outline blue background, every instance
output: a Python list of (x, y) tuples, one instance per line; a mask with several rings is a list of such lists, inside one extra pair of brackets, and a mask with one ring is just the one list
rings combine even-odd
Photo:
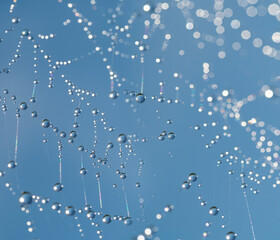
[[(203, 239), (202, 234), (205, 230), (210, 233), (208, 239), (224, 239), (228, 231), (235, 231), (239, 240), (253, 239), (246, 204), (240, 184), (241, 160), (245, 158), (243, 154), (262, 163), (265, 157), (260, 154), (250, 136), (238, 122), (228, 117), (224, 119), (219, 112), (210, 117), (207, 113), (210, 109), (206, 101), (207, 96), (220, 94), (225, 89), (233, 89), (236, 94), (232, 97), (240, 100), (251, 94), (256, 94), (257, 100), (248, 104), (240, 111), (245, 122), (253, 117), (277, 127), (279, 116), (279, 99), (266, 99), (260, 92), (262, 85), (280, 85), (274, 80), (279, 74), (279, 62), (262, 54), (262, 50), (253, 47), (252, 39), (245, 41), (240, 38), (240, 30), (231, 29), (229, 19), (225, 19), (224, 47), (219, 47), (212, 43), (205, 42), (205, 49), (197, 49), (198, 42), (185, 27), (186, 21), (174, 2), (169, 2), (170, 8), (161, 14), (164, 30), (156, 29), (146, 42), (150, 49), (145, 52), (144, 75), (144, 93), (147, 97), (145, 103), (139, 105), (133, 98), (123, 94), (124, 90), (140, 92), (142, 68), (139, 51), (133, 42), (143, 39), (144, 21), (151, 17), (142, 11), (144, 1), (97, 1), (95, 10), (89, 1), (73, 1), (77, 10), (94, 23), (89, 29), (98, 37), (94, 40), (90, 40), (65, 2), (47, 1), (19, 1), (13, 13), (9, 13), (11, 1), (1, 1), (0, 7), (1, 53), (0, 68), (9, 68), (11, 73), (0, 73), (0, 87), (9, 90), (8, 96), (1, 91), (2, 102), (7, 99), (8, 111), (0, 117), (1, 126), (0, 145), (1, 158), (0, 166), (7, 174), (1, 178), (0, 231), (1, 239), (9, 240), (24, 239), (98, 239), (95, 228), (84, 214), (76, 213), (78, 220), (51, 210), (51, 204), (56, 201), (62, 203), (62, 212), (66, 206), (72, 205), (77, 209), (84, 207), (82, 178), (79, 172), (81, 155), (88, 172), (84, 177), (88, 202), (95, 211), (102, 211), (101, 217), (105, 214), (127, 216), (120, 177), (114, 172), (120, 167), (117, 138), (119, 134), (137, 134), (133, 147), (136, 156), (129, 156), (125, 170), (127, 177), (124, 181), (133, 225), (127, 226), (118, 220), (106, 225), (98, 215), (93, 221), (99, 223), (104, 239), (133, 239), (143, 232), (146, 227), (157, 226), (159, 231), (152, 236), (162, 239)], [(252, 163), (245, 168), (248, 185), (247, 194), (255, 232), (257, 239), (274, 240), (279, 239), (279, 190), (271, 188), (278, 174), (277, 170), (270, 180), (262, 182), (259, 186), (247, 178), (249, 170), (267, 177), (269, 169)], [(141, 13), (132, 24), (131, 38), (125, 38), (125, 34), (120, 34), (119, 38), (124, 39), (127, 44), (117, 44), (116, 49), (129, 55), (137, 54), (136, 60), (114, 56), (113, 68), (121, 79), (126, 78), (121, 87), (114, 86), (120, 97), (114, 100), (109, 98), (110, 84), (108, 72), (102, 58), (107, 56), (109, 64), (112, 54), (107, 51), (112, 42), (100, 33), (104, 30), (125, 25), (130, 16), (137, 12)], [(277, 47), (271, 40), (272, 33), (277, 31), (278, 21), (272, 16), (249, 18), (244, 10), (233, 1), (224, 4), (233, 9), (234, 15), (231, 19), (239, 19), (242, 23), (241, 29), (249, 29), (253, 36), (262, 38), (264, 43)], [(51, 130), (40, 127), (43, 118), (49, 119), (61, 131), (67, 132), (67, 137), (63, 139), (62, 166), (63, 191), (59, 193), (53, 191), (53, 185), (59, 181), (59, 165), (57, 141), (62, 139)], [(44, 54), (38, 53), (38, 77), (34, 76), (34, 44), (23, 37), (18, 61), (10, 67), (9, 62), (15, 53), (21, 32), (24, 28), (28, 28)], [(213, 2), (197, 1), (191, 13), (198, 31), (216, 36), (214, 24), (195, 16), (196, 9), (201, 8), (213, 11)], [(37, 202), (31, 205), (29, 215), (21, 211), (18, 202), (21, 190), (50, 199), (48, 204), (40, 204), (44, 210), (40, 213)], [(7, 163), (13, 158), (16, 132), (16, 109), (24, 100), (29, 106), (26, 111), (21, 111), (19, 130), (18, 165), (15, 170), (7, 169)], [(97, 157), (109, 159), (107, 165), (93, 168), (89, 153), (77, 151), (81, 144), (91, 152), (94, 140), (93, 119), (97, 120)], [(68, 86), (61, 77), (62, 73), (79, 88), (96, 93), (96, 97), (81, 101), (76, 95), (68, 96)], [(52, 62), (79, 59), (69, 65), (60, 67), (54, 74), (54, 88), (48, 88), (50, 68), (43, 55), (50, 54)], [(226, 151), (234, 152), (235, 145), (242, 150), (236, 163), (230, 166), (224, 160), (222, 166), (216, 167), (220, 154)], [(77, 130), (78, 136), (73, 145), (66, 142), (74, 122), (74, 110), (81, 102), (82, 115), (77, 119), (80, 126)], [(209, 149), (204, 148), (217, 134), (222, 135), (224, 123), (230, 127), (231, 138), (223, 137)], [(200, 176), (188, 191), (181, 191), (181, 185), (192, 171)], [(150, 97), (160, 95), (159, 81), (165, 81), (163, 96), (174, 99), (172, 104), (158, 102)], [(215, 76), (207, 81), (202, 79), (202, 62), (208, 62)], [(123, 15), (116, 17), (116, 23), (110, 24), (106, 21), (112, 18), (109, 9), (115, 10), (121, 3)], [(99, 209), (98, 188), (95, 175), (101, 171), (101, 181), (103, 209)], [(158, 141), (158, 137), (163, 131), (174, 132), (177, 137), (173, 140)], [(116, 130), (111, 133), (103, 129), (100, 113), (104, 112), (108, 127), (113, 126)], [(35, 91), (36, 103), (29, 103), (35, 77), (40, 81)], [(195, 107), (190, 108), (191, 98), (190, 82), (196, 86)], [(204, 112), (198, 113), (200, 92), (205, 93)], [(160, 50), (166, 33), (172, 34), (166, 51)], [(218, 206), (221, 212), (215, 217), (208, 215), (210, 206)], [(55, 33), (55, 38), (48, 40), (40, 40), (37, 35)], [(231, 46), (234, 41), (239, 41), (242, 47), (240, 51), (234, 51)], [(26, 223), (31, 219), (36, 230), (29, 234)], [(113, 142), (115, 147), (105, 156), (107, 142)], [(174, 205), (174, 210), (165, 214), (163, 208), (168, 204)], [(176, 86), (180, 87), (179, 94), (180, 104), (175, 104)], [(89, 55), (97, 46), (101, 47), (104, 55), (97, 53)], [(217, 55), (220, 50), (226, 51), (226, 59), (219, 59)], [(140, 178), (138, 172), (140, 159), (145, 162)], [(209, 203), (204, 207), (200, 206), (199, 194)], [(11, 182), (15, 195), (5, 187), (5, 182)], [(139, 208), (139, 192), (144, 200), (144, 209)], [(10, 20), (16, 16), (21, 19), (20, 23), (13, 25)], [(203, 123), (211, 123), (218, 122), (216, 127), (203, 127)], [(81, 224), (85, 236), (81, 237), (76, 224)], [(91, 112), (95, 108), (101, 110), (95, 119)], [(212, 83), (218, 84), (218, 90), (209, 89)], [(249, 187), (260, 190), (260, 194), (253, 194)], [(35, 110), (39, 113), (36, 119), (29, 115)], [(174, 72), (182, 74), (182, 79), (173, 77)], [(155, 216), (160, 212), (164, 217), (158, 221)], [(213, 222), (211, 228), (204, 227), (207, 221)], [(164, 59), (160, 65), (155, 62), (157, 57)], [(72, 20), (68, 26), (62, 25), (66, 19)], [(16, 104), (10, 99), (13, 94), (17, 96)], [(267, 7), (271, 1), (258, 1)], [(184, 57), (177, 54), (182, 48), (185, 52)], [(193, 127), (198, 124), (202, 127), (194, 132)], [(135, 187), (136, 181), (141, 183), (140, 190)], [(5, 30), (11, 27), (15, 29), (6, 34)], [(270, 136), (276, 144), (278, 140), (275, 136)], [(124, 159), (129, 151), (124, 147)], [(20, 188), (16, 188), (17, 174)], [(228, 174), (228, 170), (235, 170), (233, 175)], [(170, 125), (165, 122), (169, 119), (174, 122)], [(126, 97), (130, 99), (130, 103), (125, 102)], [(148, 138), (144, 144), (141, 138)], [(202, 183), (204, 187), (198, 187), (198, 183)], [(159, 69), (163, 70), (162, 74), (157, 73)], [(45, 137), (48, 141), (43, 143)]]

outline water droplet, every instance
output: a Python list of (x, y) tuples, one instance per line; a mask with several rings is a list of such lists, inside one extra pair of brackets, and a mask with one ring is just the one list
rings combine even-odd
[(90, 210), (91, 211), (86, 212), (88, 213), (86, 214), (87, 218), (92, 219), (95, 217), (95, 213), (94, 212)]
[(7, 166), (9, 167), (7, 168), (14, 169), (17, 165), (17, 163), (16, 162), (12, 160), (12, 161), (9, 162)]
[(237, 236), (237, 234), (233, 232), (228, 232), (226, 236), (226, 240), (235, 240)]
[(47, 128), (50, 126), (50, 123), (48, 119), (46, 119), (42, 120), (42, 124), (41, 122), (42, 126), (42, 127)]
[(128, 217), (124, 219), (124, 224), (127, 225), (131, 225), (132, 223), (132, 219), (129, 217)]
[(84, 168), (83, 167), (80, 171), (81, 176), (82, 175), (85, 175), (87, 172), (88, 171)]
[(59, 210), (61, 206), (58, 202), (56, 202), (52, 204), (52, 209), (55, 210)]
[(209, 213), (211, 215), (215, 216), (219, 213), (219, 209), (216, 207), (214, 206), (210, 208)]
[(54, 191), (59, 192), (63, 189), (63, 185), (60, 183), (56, 183), (53, 188)]
[(32, 202), (32, 195), (28, 192), (23, 192), (20, 197), (19, 200), (20, 203), (22, 207), (28, 207)]
[(36, 111), (34, 111), (31, 113), (31, 117), (36, 118), (38, 115)]
[(127, 139), (126, 135), (122, 134), (121, 133), (118, 137), (118, 139), (117, 139), (119, 143), (124, 143), (128, 140)]
[(197, 174), (193, 173), (192, 173), (190, 174), (189, 175), (188, 180), (191, 182), (195, 182), (196, 181), (198, 177)]
[(65, 208), (65, 214), (69, 216), (73, 216), (75, 213), (75, 209), (71, 206), (69, 206)]
[(22, 102), (20, 105), (20, 109), (22, 110), (26, 110), (28, 107), (28, 106), (26, 102)]
[(138, 95), (137, 93), (136, 100), (138, 103), (142, 103), (145, 102), (145, 95), (143, 93), (139, 93)]
[(191, 183), (189, 181), (185, 181), (184, 183), (183, 181), (182, 188), (185, 189), (189, 189), (191, 187)]
[(175, 134), (172, 132), (168, 134), (168, 138), (172, 140), (175, 138)]
[(111, 221), (111, 216), (109, 215), (104, 215), (102, 221), (104, 223), (109, 224)]
[(125, 173), (121, 173), (120, 176), (121, 179), (126, 179), (126, 174)]
[(113, 91), (109, 94), (109, 98), (111, 99), (115, 99), (119, 96), (118, 95), (115, 91)]

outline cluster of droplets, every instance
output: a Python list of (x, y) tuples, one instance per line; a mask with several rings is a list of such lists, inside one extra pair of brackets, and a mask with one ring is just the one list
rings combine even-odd
[[(122, 0), (115, 9), (110, 9), (103, 15), (108, 15), (107, 23), (114, 26), (102, 31), (102, 37), (110, 39), (110, 45), (107, 49), (100, 43), (94, 27), (95, 21), (91, 21), (83, 15), (72, 2), (65, 5), (70, 9), (90, 41), (96, 46), (87, 56), (95, 55), (102, 58), (102, 61), (107, 63), (106, 67), (109, 77), (111, 88), (110, 92), (103, 95), (113, 100), (113, 104), (117, 106), (121, 91), (117, 90), (115, 86), (120, 88), (129, 81), (119, 75), (113, 62), (114, 56), (119, 56), (126, 59), (138, 61), (142, 66), (141, 91), (130, 91), (126, 89), (122, 92), (133, 111), (137, 110), (138, 104), (149, 104), (149, 96), (144, 94), (144, 65), (145, 53), (151, 50), (148, 41), (156, 29), (165, 30), (163, 13), (169, 9), (172, 4), (147, 2), (143, 4), (140, 14), (133, 13), (126, 24), (118, 25), (118, 17), (122, 15)], [(238, 148), (233, 148), (236, 153), (232, 154), (228, 151), (221, 154), (216, 165), (221, 166), (223, 162), (227, 162), (230, 167), (227, 174), (234, 175), (237, 171), (242, 180), (241, 189), (246, 189), (248, 185), (243, 179), (247, 178), (258, 185), (263, 181), (270, 178), (279, 170), (278, 159), (279, 146), (269, 138), (267, 132), (271, 131), (275, 136), (280, 136), (280, 131), (275, 127), (267, 127), (264, 122), (254, 118), (243, 120), (241, 114), (242, 107), (256, 100), (256, 94), (252, 94), (241, 100), (236, 97), (233, 89), (226, 89), (207, 96), (208, 92), (204, 89), (196, 96), (196, 87), (186, 79), (185, 83), (190, 91), (191, 101), (190, 106), (195, 107), (195, 99), (199, 96), (198, 113), (207, 112), (207, 117), (220, 113), (225, 120), (233, 118), (251, 134), (252, 141), (256, 143), (256, 147), (263, 156), (263, 161), (254, 161), (249, 157), (242, 155)], [(280, 59), (280, 51), (268, 45), (263, 45), (263, 40), (259, 37), (253, 35), (254, 31), (244, 27), (238, 19), (234, 19), (234, 13), (232, 9), (224, 7), (225, 3), (221, 0), (215, 0), (213, 10), (197, 8), (195, 2), (175, 0), (176, 6), (182, 13), (186, 20), (186, 29), (193, 32), (192, 36), (199, 49), (205, 49), (208, 43), (218, 45), (218, 59), (225, 59), (228, 55), (224, 49), (225, 41), (226, 21), (233, 30), (239, 30), (242, 42), (251, 40), (254, 47), (262, 50), (263, 54), (278, 60)], [(91, 170), (84, 166), (85, 152), (93, 160), (92, 164), (94, 170), (98, 169), (95, 176), (99, 186), (100, 208), (102, 208), (101, 187), (101, 178), (102, 166), (111, 167), (110, 151), (119, 146), (120, 167), (115, 171), (119, 176), (126, 201), (126, 206), (128, 210), (125, 182), (129, 177), (126, 167), (129, 157), (136, 156), (132, 140), (139, 141), (138, 136), (131, 134), (119, 134), (117, 138), (106, 143), (105, 158), (96, 150), (98, 146), (97, 127), (100, 119), (100, 124), (111, 133), (116, 129), (108, 125), (103, 112), (95, 108), (90, 110), (94, 116), (93, 125), (94, 140), (90, 147), (85, 144), (80, 144), (75, 148), (81, 155), (81, 166), (79, 170), (82, 180)], [(61, 170), (63, 139), (68, 138), (68, 143), (74, 145), (79, 133), (79, 125), (78, 121), (83, 112), (87, 112), (83, 105), (90, 106), (92, 99), (98, 95), (94, 92), (81, 88), (63, 74), (61, 76), (65, 83), (72, 103), (78, 103), (74, 110), (74, 118), (73, 129), (69, 132), (64, 130), (60, 131), (53, 122), (42, 116), (41, 125), (45, 132), (43, 142), (47, 143), (46, 133), (50, 128), (58, 139), (58, 145), (60, 168), (60, 181), (53, 185), (53, 191), (62, 192), (64, 187), (61, 180)], [(9, 67), (2, 69), (1, 73), (10, 73), (10, 67), (20, 59), (20, 51), (23, 41), (30, 40), (34, 45), (34, 69), (33, 92), (29, 101), (22, 101), (16, 110), (17, 120), (36, 103), (35, 90), (38, 84), (37, 75), (39, 52), (49, 64), (49, 88), (54, 88), (54, 77), (57, 70), (80, 60), (85, 56), (61, 61), (52, 61), (51, 55), (40, 49), (40, 45), (35, 40), (28, 29), (24, 29), (21, 33), (15, 54), (9, 63)], [(64, 206), (56, 201), (50, 207), (57, 212), (72, 216), (78, 221), (77, 214), (85, 213), (87, 218), (91, 221), (97, 216), (101, 216), (101, 222), (107, 224), (118, 220), (129, 226), (133, 222), (127, 209), (127, 217), (116, 215), (112, 217), (102, 211), (95, 211), (86, 201), (86, 191), (84, 190), (85, 203), (86, 207), (77, 210), (74, 206)], [(268, 13), (279, 21), (279, 5), (274, 3), (266, 7), (256, 0), (240, 0), (237, 5), (244, 9), (248, 17), (262, 17)], [(175, 97), (170, 97), (162, 91), (168, 86), (161, 79), (159, 83), (160, 89), (159, 96), (154, 95), (150, 98), (160, 104), (165, 103), (171, 104), (173, 103), (187, 105), (181, 98), (180, 91), (182, 87), (177, 83), (185, 77), (177, 70), (172, 77), (176, 80), (175, 91)], [(19, 198), (20, 207), (26, 212), (33, 201), (45, 205), (49, 202), (48, 198), (42, 198), (23, 191)], [(165, 33), (161, 47), (161, 55), (154, 58), (158, 68), (159, 80), (163, 71), (161, 64), (164, 62), (165, 53), (173, 37), (172, 33)], [(230, 126), (222, 123), (222, 128), (208, 140), (204, 147), (208, 149), (215, 145), (222, 137), (231, 137)], [(133, 24), (142, 13), (144, 17), (145, 33), (135, 41), (131, 40), (133, 36), (130, 32)], [(206, 20), (215, 27), (215, 34), (204, 34), (197, 26), (194, 18), (199, 18)], [(279, 89), (272, 86), (264, 85), (260, 91), (260, 95), (270, 99), (280, 96)], [(203, 62), (203, 72), (202, 79), (208, 81), (214, 78), (212, 67), (208, 62)], [(193, 129), (201, 133), (201, 137), (206, 138), (205, 127), (216, 127), (219, 123), (213, 122), (194, 125)], [(182, 189), (188, 190), (199, 179), (197, 174), (191, 173), (182, 184)], [(146, 228), (143, 234), (138, 235), (137, 240), (143, 240), (151, 237), (159, 230), (155, 228)], [(131, 53), (121, 52), (119, 45), (125, 45), (126, 40), (134, 42), (135, 48)], [(159, 135), (158, 140), (175, 139), (175, 132), (164, 131)], [(268, 176), (263, 176), (255, 169), (260, 163), (262, 167), (271, 166)], [(135, 185), (138, 190), (140, 205), (143, 209), (143, 200), (140, 191), (142, 185), (139, 180)], [(220, 210), (216, 205), (209, 208), (209, 215), (215, 216), (219, 214)], [(56, 37), (55, 33), (49, 34), (39, 34), (38, 38), (47, 40)], [(272, 40), (275, 44), (280, 42), (280, 33), (275, 31), (272, 35)], [(7, 167), (14, 170), (18, 164), (16, 158), (8, 162)], [(236, 240), (237, 234), (233, 232), (227, 232), (225, 240)], [(232, 49), (238, 52), (242, 47), (238, 40), (232, 43)], [(7, 100), (5, 96), (2, 101), (2, 109), (5, 115), (8, 109)], [(167, 204), (163, 209), (164, 213), (169, 213), (174, 209), (174, 205)], [(99, 238), (103, 237), (98, 223), (90, 222), (96, 227)], [(144, 161), (139, 160), (139, 167), (138, 176), (141, 176)], [(38, 112), (32, 109), (31, 118), (38, 118)], [(11, 23), (16, 24), (20, 23), (20, 18), (13, 17)], [(279, 176), (276, 176), (273, 188), (280, 184)], [(207, 202), (199, 195), (201, 206), (206, 206)], [(260, 193), (258, 188), (249, 187), (254, 194)], [(68, 26), (72, 20), (66, 19), (62, 25)], [(83, 237), (83, 230), (80, 223), (76, 224)], [(33, 232), (32, 221), (27, 221), (27, 225)], [(91, 2), (94, 12), (97, 8), (95, 0)], [(213, 83), (209, 90), (215, 90), (219, 87)], [(16, 5), (11, 3), (10, 12), (12, 13)], [(179, 56), (185, 56), (184, 50), (179, 50)], [(12, 100), (16, 104), (16, 96), (12, 95)], [(203, 233), (203, 237), (207, 237), (209, 233), (207, 231)], [(6, 95), (10, 92), (5, 88), (3, 93)], [(157, 214), (156, 218), (160, 219), (163, 214)], [(38, 203), (39, 211), (43, 211), (41, 205)], [(210, 226), (212, 222), (206, 222), (206, 227)], [(166, 124), (171, 124), (173, 120), (168, 120)], [(0, 176), (4, 176), (5, 172), (1, 171)], [(117, 188), (117, 184), (113, 183), (113, 188)], [(146, 138), (142, 138), (142, 142), (146, 142)], [(6, 33), (14, 30), (10, 28)], [(97, 118), (100, 111), (101, 118)], [(107, 62), (112, 58), (111, 64)], [(130, 85), (135, 87), (134, 82)], [(4, 41), (1, 37), (0, 42)]]

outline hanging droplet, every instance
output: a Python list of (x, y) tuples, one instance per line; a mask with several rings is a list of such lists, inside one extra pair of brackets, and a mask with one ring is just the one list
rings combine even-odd
[(82, 175), (85, 175), (87, 172), (88, 171), (84, 168), (83, 167), (80, 171), (81, 176)]
[(62, 191), (63, 187), (64, 186), (60, 183), (56, 183), (53, 188), (54, 191), (58, 192)]
[(75, 213), (75, 209), (71, 206), (69, 206), (65, 208), (65, 214), (69, 216), (73, 216)]
[(46, 119), (42, 120), (42, 124), (41, 122), (42, 126), (42, 127), (47, 128), (50, 126), (50, 123), (48, 119)]
[(145, 102), (146, 97), (145, 96), (143, 93), (140, 93), (136, 95), (136, 98), (135, 98), (138, 103), (142, 103)]
[(132, 223), (132, 219), (129, 217), (128, 217), (124, 219), (124, 224), (127, 225), (131, 225)]
[(24, 207), (28, 207), (32, 202), (32, 195), (28, 192), (23, 192), (20, 197), (19, 200), (21, 206)]
[(86, 218), (93, 219), (95, 217), (95, 213), (92, 211), (88, 211), (86, 215), (88, 217)]
[(52, 204), (52, 209), (55, 210), (59, 210), (61, 206), (58, 202), (56, 202)]
[(17, 163), (16, 162), (12, 160), (12, 161), (9, 162), (7, 166), (9, 167), (7, 168), (14, 169), (17, 165)]
[(175, 134), (172, 132), (168, 134), (168, 139), (174, 140), (173, 139), (175, 138)]
[(114, 91), (113, 91), (109, 94), (109, 98), (112, 99), (116, 99), (118, 97), (118, 93)]
[(219, 209), (216, 207), (214, 206), (210, 208), (209, 213), (211, 215), (215, 216), (219, 213)]
[(119, 143), (125, 143), (127, 140), (127, 138), (125, 134), (121, 134), (117, 137), (119, 138), (117, 139)]
[(109, 224), (111, 221), (111, 216), (109, 215), (104, 215), (102, 221), (104, 223)]
[(190, 174), (189, 175), (188, 180), (191, 182), (195, 182), (196, 181), (198, 177), (197, 174), (193, 173), (192, 173)]
[(226, 240), (235, 240), (237, 236), (237, 234), (233, 232), (228, 232), (226, 236)]
[(22, 110), (26, 110), (28, 107), (28, 106), (26, 102), (22, 102), (20, 105), (20, 109)]
[(185, 181), (184, 183), (183, 181), (182, 188), (185, 189), (189, 189), (191, 187), (191, 183), (189, 181)]

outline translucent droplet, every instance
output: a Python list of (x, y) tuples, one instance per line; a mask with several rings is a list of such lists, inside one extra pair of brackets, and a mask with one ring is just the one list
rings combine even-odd
[(108, 143), (107, 147), (108, 149), (112, 149), (114, 146), (114, 144), (112, 143)]
[(102, 221), (104, 223), (109, 224), (111, 221), (111, 216), (109, 215), (104, 215)]
[(207, 204), (207, 202), (206, 201), (202, 201), (201, 204), (201, 206), (206, 206)]
[(111, 99), (115, 99), (119, 96), (118, 95), (115, 91), (113, 91), (109, 94), (109, 98)]
[(121, 179), (126, 179), (126, 174), (125, 173), (121, 173), (120, 176)]
[(28, 107), (28, 106), (26, 102), (22, 102), (20, 105), (20, 109), (22, 110), (26, 110)]
[(86, 205), (84, 209), (86, 211), (88, 211), (93, 208), (92, 207), (91, 205)]
[(124, 219), (124, 224), (127, 225), (131, 225), (132, 223), (132, 219), (129, 217), (128, 217)]
[(210, 208), (209, 213), (211, 215), (215, 216), (219, 213), (219, 209), (216, 207), (214, 206)]
[(134, 91), (131, 91), (129, 95), (132, 97), (134, 97), (136, 95)]
[(117, 137), (119, 138), (117, 139), (119, 143), (125, 143), (127, 140), (127, 138), (125, 134), (121, 134)]
[(20, 197), (19, 200), (20, 203), (22, 207), (28, 207), (32, 202), (32, 195), (28, 192), (23, 192)]
[(46, 119), (42, 120), (42, 124), (41, 122), (42, 126), (42, 127), (47, 128), (50, 126), (50, 123), (48, 119)]
[(35, 103), (36, 102), (36, 98), (35, 97), (31, 97), (30, 99), (30, 103)]
[(198, 177), (197, 174), (193, 173), (192, 173), (190, 174), (189, 175), (188, 180), (191, 182), (195, 182), (196, 181)]
[(52, 209), (55, 210), (59, 210), (61, 206), (58, 202), (56, 202), (52, 204)]
[(157, 138), (161, 141), (162, 141), (166, 138), (162, 135), (161, 135)]
[(88, 171), (84, 168), (83, 167), (80, 171), (81, 176), (82, 175), (85, 175), (87, 172)]
[(71, 131), (70, 133), (70, 137), (75, 138), (77, 135), (76, 131)]
[(99, 111), (97, 109), (93, 109), (92, 112), (93, 115), (97, 115)]
[(56, 183), (53, 188), (54, 191), (59, 192), (63, 189), (63, 185), (60, 183)]
[(183, 181), (182, 188), (185, 189), (189, 189), (191, 187), (191, 183), (189, 181), (185, 181), (184, 183)]
[(145, 95), (143, 93), (139, 93), (138, 95), (137, 93), (136, 100), (138, 103), (142, 103), (145, 102)]
[(12, 160), (12, 161), (9, 162), (7, 166), (9, 167), (7, 168), (14, 169), (17, 165), (17, 163), (16, 162)]
[(60, 137), (63, 138), (67, 137), (66, 136), (66, 133), (64, 131), (60, 133)]
[(168, 134), (168, 138), (172, 140), (175, 138), (175, 134), (172, 132)]
[(237, 236), (237, 234), (233, 232), (228, 232), (226, 236), (226, 240), (235, 240)]
[(28, 36), (30, 32), (28, 29), (24, 29), (22, 32), (22, 36)]
[(86, 215), (88, 217), (86, 218), (93, 219), (95, 217), (95, 213), (92, 211), (88, 211)]
[(75, 214), (75, 210), (74, 207), (70, 206), (69, 206), (65, 208), (65, 214), (69, 216), (73, 216)]
[(38, 115), (36, 111), (34, 111), (31, 113), (31, 117), (36, 118)]
[(19, 23), (20, 19), (18, 17), (14, 17), (13, 19), (12, 17), (12, 23), (16, 24)]
[(165, 97), (161, 96), (158, 98), (158, 102), (161, 103), (163, 103), (165, 99), (163, 98)]
[(167, 132), (165, 131), (163, 131), (161, 135), (163, 136), (167, 136)]
[(164, 209), (165, 212), (171, 212), (174, 208), (174, 206), (169, 204), (167, 205), (166, 206)]

